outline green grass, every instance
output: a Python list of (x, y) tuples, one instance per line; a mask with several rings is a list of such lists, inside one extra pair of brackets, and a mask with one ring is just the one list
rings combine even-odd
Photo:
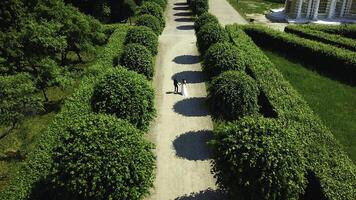
[(284, 7), (284, 2), (277, 0), (228, 0), (231, 5), (245, 17), (246, 17), (246, 14), (251, 14), (255, 13), (264, 14), (270, 10), (271, 9), (279, 8)]
[(308, 103), (312, 110), (319, 116), (326, 126), (328, 126), (338, 141), (343, 145), (344, 149), (355, 164), (356, 158), (356, 87), (352, 87), (323, 76), (298, 63), (279, 55), (277, 53), (265, 50), (264, 52), (280, 71), (284, 76), (303, 97)]

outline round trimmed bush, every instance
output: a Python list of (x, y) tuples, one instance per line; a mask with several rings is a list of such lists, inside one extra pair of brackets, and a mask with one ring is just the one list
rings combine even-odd
[(138, 200), (148, 193), (153, 184), (155, 164), (155, 157), (152, 151), (154, 146), (143, 138), (143, 133), (125, 121), (109, 115), (93, 115), (86, 115), (78, 119), (74, 119), (68, 126), (64, 128), (64, 144), (56, 148), (54, 153), (55, 167), (55, 181), (59, 186), (63, 186), (70, 192), (84, 199), (95, 199), (99, 200), (116, 199), (131, 199)]
[(213, 15), (207, 12), (204, 13), (197, 18), (194, 24), (195, 32), (199, 32), (202, 26), (204, 26), (206, 24), (211, 22), (214, 23), (218, 24), (219, 22), (217, 18)]
[(213, 109), (215, 114), (222, 117), (227, 120), (235, 120), (248, 115), (253, 115), (257, 113), (259, 108), (258, 102), (258, 98), (259, 90), (257, 84), (254, 79), (242, 72), (234, 71), (228, 71), (223, 73), (219, 76), (212, 80), (211, 86), (209, 88), (210, 93), (209, 94)]
[(129, 30), (126, 36), (125, 40), (125, 44), (134, 43), (140, 44), (148, 48), (153, 55), (156, 55), (158, 51), (158, 38), (156, 34), (149, 28), (144, 26), (135, 26), (130, 29)]
[(227, 42), (228, 40), (228, 35), (226, 31), (221, 25), (217, 23), (211, 22), (212, 23), (208, 23), (202, 26), (200, 30), (197, 34), (197, 42), (199, 50), (203, 55), (207, 49), (213, 44), (220, 42)]
[(121, 58), (121, 65), (129, 69), (137, 72), (137, 73), (145, 75), (148, 79), (152, 79), (153, 75), (154, 68), (153, 67), (153, 59), (152, 55), (149, 50), (145, 47), (139, 44), (132, 43), (125, 46), (124, 51)]
[(99, 112), (113, 114), (122, 119), (126, 120), (141, 130), (147, 130), (150, 122), (155, 115), (154, 102), (154, 90), (148, 81), (144, 76), (128, 70), (122, 67), (118, 67), (103, 77), (95, 87), (92, 98), (92, 107), (95, 112)]
[(143, 2), (149, 2), (158, 4), (161, 8), (163, 10), (166, 8), (167, 2), (166, 0), (143, 0)]
[(163, 30), (163, 28), (161, 26), (159, 19), (151, 15), (146, 14), (141, 16), (140, 15), (137, 19), (136, 24), (138, 26), (145, 26), (149, 28), (158, 35), (160, 35)]
[(208, 0), (195, 0), (195, 12), (198, 16), (204, 13), (204, 12), (208, 12), (209, 8), (209, 5)]
[(296, 130), (290, 127), (285, 127), (281, 122), (274, 119), (260, 118), (255, 118), (249, 117), (235, 123), (229, 123), (218, 128), (214, 134), (214, 144), (216, 152), (213, 167), (213, 171), (217, 178), (217, 182), (220, 188), (227, 190), (233, 199), (298, 199), (303, 194), (306, 183), (305, 177), (306, 173), (305, 164), (305, 159), (302, 154), (303, 150), (301, 143), (296, 135)]
[(161, 24), (161, 27), (165, 27), (165, 22), (163, 14), (163, 10), (162, 9), (157, 3), (153, 2), (143, 2), (141, 6), (137, 8), (137, 16), (144, 15), (144, 14), (148, 14), (154, 16), (158, 18)]
[(245, 64), (242, 59), (239, 58), (239, 51), (237, 47), (227, 42), (223, 42), (225, 43), (218, 43), (211, 45), (211, 46), (206, 52), (204, 58), (204, 70), (211, 76), (215, 76), (225, 71), (231, 70), (235, 70), (244, 71), (245, 69)]

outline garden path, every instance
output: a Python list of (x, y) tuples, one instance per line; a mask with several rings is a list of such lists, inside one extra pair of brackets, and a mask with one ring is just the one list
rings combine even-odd
[[(206, 143), (212, 135), (213, 123), (206, 102), (206, 94), (205, 78), (201, 68), (199, 56), (196, 46), (196, 39), (194, 31), (194, 23), (191, 17), (191, 13), (185, 0), (169, 0), (166, 12), (166, 26), (162, 34), (159, 39), (159, 53), (156, 59), (156, 73), (154, 79), (154, 84), (156, 92), (156, 98), (157, 118), (151, 128), (149, 136), (152, 141), (156, 144), (157, 167), (155, 183), (150, 196), (145, 199), (150, 200), (170, 200), (199, 199), (209, 200), (218, 199), (223, 199), (219, 193), (214, 190), (216, 189), (215, 180), (211, 172), (211, 164), (210, 151)], [(178, 94), (173, 94), (173, 77), (177, 77), (180, 82), (184, 77), (187, 80), (189, 97), (185, 98)]]
[(248, 23), (233, 7), (229, 4), (227, 0), (209, 0), (209, 12), (216, 16), (219, 20), (219, 21), (222, 25), (233, 24), (235, 23), (240, 24), (248, 24)]

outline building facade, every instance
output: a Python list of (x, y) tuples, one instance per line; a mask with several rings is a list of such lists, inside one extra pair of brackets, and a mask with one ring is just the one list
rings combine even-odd
[(336, 19), (341, 18), (352, 19), (356, 19), (356, 0), (286, 0), (284, 11), (288, 18), (295, 19), (320, 20), (318, 19)]

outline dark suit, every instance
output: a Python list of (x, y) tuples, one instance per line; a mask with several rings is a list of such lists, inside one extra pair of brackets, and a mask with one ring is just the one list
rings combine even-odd
[(178, 93), (178, 84), (179, 84), (177, 80), (176, 79), (172, 80), (174, 81), (174, 93)]

